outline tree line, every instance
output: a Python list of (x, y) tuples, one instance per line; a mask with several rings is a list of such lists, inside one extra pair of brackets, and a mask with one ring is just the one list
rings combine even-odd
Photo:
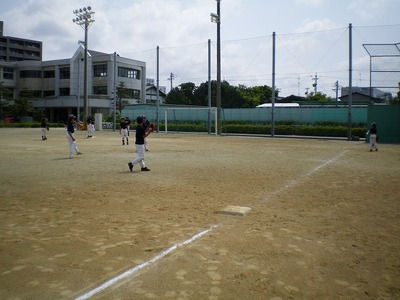
[[(221, 97), (222, 107), (227, 108), (253, 108), (261, 103), (271, 102), (272, 96), (272, 88), (266, 85), (263, 86), (247, 87), (243, 85), (233, 86), (226, 81), (221, 81)], [(167, 104), (187, 105), (208, 106), (208, 82), (204, 82), (197, 86), (192, 82), (186, 82), (176, 87), (171, 90), (166, 97), (165, 102)], [(217, 81), (211, 81), (211, 106), (216, 106), (216, 99)], [(276, 91), (275, 96), (278, 97), (278, 91)]]
[[(221, 102), (223, 108), (253, 108), (260, 104), (272, 102), (272, 88), (268, 85), (248, 87), (244, 85), (232, 86), (226, 81), (221, 81)], [(208, 106), (208, 82), (204, 82), (197, 86), (192, 82), (186, 82), (172, 89), (168, 94), (165, 100), (165, 104), (189, 105)], [(321, 92), (310, 92), (304, 100), (311, 101), (333, 101), (333, 99)], [(216, 81), (211, 81), (211, 106), (216, 106)], [(275, 89), (275, 102), (284, 102), (284, 99), (279, 98), (279, 89)]]
[[(248, 87), (244, 85), (232, 86), (226, 81), (221, 81), (221, 104), (223, 108), (253, 108), (260, 104), (272, 102), (272, 88), (268, 85)], [(204, 82), (197, 86), (192, 82), (186, 82), (176, 87), (171, 90), (166, 97), (165, 104), (185, 105), (208, 106), (208, 82)], [(336, 100), (319, 91), (308, 93), (304, 99), (305, 101), (320, 102), (334, 101)], [(216, 106), (216, 81), (211, 81), (211, 106)], [(400, 104), (400, 82), (399, 85), (399, 91), (390, 104)], [(275, 89), (275, 100), (277, 103), (286, 101), (279, 97), (279, 89)]]
[[(248, 87), (244, 85), (232, 86), (225, 80), (221, 82), (221, 103), (223, 108), (252, 108), (264, 103), (270, 103), (272, 100), (272, 88), (268, 85)], [(31, 102), (34, 98), (33, 91), (26, 89), (22, 89), (18, 94), (17, 99), (13, 99), (11, 90), (7, 88), (0, 81), (0, 120), (7, 116), (13, 116), (16, 121), (21, 117), (28, 116), (32, 116), (36, 119), (40, 119), (43, 115), (43, 110), (34, 109)], [(167, 104), (202, 106), (208, 106), (208, 81), (197, 86), (192, 82), (183, 83), (171, 90), (166, 97), (165, 102)], [(129, 103), (126, 99), (133, 97), (122, 81), (117, 87), (116, 103), (116, 107), (119, 112)], [(332, 99), (322, 92), (310, 92), (304, 100), (311, 101), (332, 101)], [(216, 97), (217, 83), (215, 80), (211, 82), (211, 106), (216, 107)], [(391, 104), (400, 104), (400, 82), (399, 85), (399, 91), (396, 96), (391, 102)], [(279, 89), (275, 89), (275, 96), (276, 102), (282, 102), (279, 98)]]

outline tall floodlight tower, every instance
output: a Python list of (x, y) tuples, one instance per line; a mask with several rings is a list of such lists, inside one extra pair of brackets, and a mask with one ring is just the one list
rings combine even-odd
[(86, 125), (86, 118), (89, 114), (88, 103), (88, 30), (91, 25), (94, 21), (93, 16), (94, 12), (92, 11), (90, 6), (74, 10), (73, 13), (77, 16), (73, 19), (73, 23), (80, 25), (84, 29), (85, 35), (84, 45), (85, 49), (84, 62), (84, 114), (85, 112), (84, 121)]
[(220, 33), (221, 15), (220, 8), (220, 4), (221, 0), (216, 0), (217, 4), (217, 14), (211, 13), (211, 20), (212, 22), (217, 24), (217, 102), (217, 125), (216, 123), (217, 130), (217, 134), (220, 135), (221, 133), (221, 50)]

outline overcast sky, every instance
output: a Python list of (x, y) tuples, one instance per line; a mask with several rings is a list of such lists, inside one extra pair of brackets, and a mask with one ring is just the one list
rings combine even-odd
[[(276, 32), (276, 86), (282, 96), (303, 95), (307, 89), (313, 91), (314, 77), (318, 78), (317, 90), (334, 97), (334, 85), (337, 80), (340, 86), (349, 86), (349, 23), (353, 25), (353, 86), (370, 86), (370, 57), (362, 44), (391, 44), (400, 43), (400, 0), (282, 0), (278, 1), (258, 0), (221, 0), (221, 48), (222, 78), (232, 85), (272, 85), (272, 33)], [(95, 21), (89, 29), (89, 49), (112, 54), (116, 52), (121, 56), (147, 62), (147, 77), (156, 79), (156, 47), (160, 46), (160, 84), (170, 90), (171, 83), (168, 79), (170, 72), (174, 74), (173, 86), (190, 81), (199, 84), (208, 80), (208, 54), (207, 41), (211, 39), (212, 80), (216, 80), (216, 24), (211, 22), (209, 13), (216, 13), (217, 5), (216, 0), (68, 0), (0, 0), (0, 20), (4, 21), (3, 35), (43, 41), (43, 60), (71, 58), (78, 47), (78, 40), (84, 40), (84, 30), (71, 21), (75, 16), (73, 10), (87, 6), (93, 7)], [(400, 79), (400, 72), (373, 73), (373, 86), (395, 86)], [(373, 68), (400, 71), (400, 58), (386, 59), (373, 59)], [(374, 47), (374, 51), (381, 52), (389, 50)], [(390, 48), (392, 52), (399, 54), (398, 49)]]

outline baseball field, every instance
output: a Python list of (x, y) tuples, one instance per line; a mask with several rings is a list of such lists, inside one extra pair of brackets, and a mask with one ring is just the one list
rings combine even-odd
[[(400, 145), (381, 144), (378, 152), (370, 152), (367, 143), (360, 141), (295, 139), (152, 133), (149, 137), (145, 160), (150, 172), (141, 172), (138, 165), (130, 173), (127, 163), (135, 157), (134, 134), (130, 135), (130, 144), (123, 146), (119, 132), (99, 131), (89, 140), (84, 131), (76, 132), (76, 141), (83, 154), (70, 159), (65, 129), (50, 128), (47, 141), (42, 141), (40, 129), (0, 128), (0, 299), (242, 299), (400, 299)], [(250, 209), (246, 214), (236, 215), (222, 212), (228, 206)]]

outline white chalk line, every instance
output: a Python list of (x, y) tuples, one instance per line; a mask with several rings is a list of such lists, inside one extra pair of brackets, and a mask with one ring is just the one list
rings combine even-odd
[(180, 247), (188, 244), (198, 239), (204, 235), (210, 232), (215, 228), (220, 225), (213, 225), (207, 229), (200, 232), (188, 239), (180, 243), (174, 245), (147, 261), (128, 270), (105, 282), (99, 286), (84, 294), (74, 299), (78, 300), (82, 300), (87, 299), (109, 287), (113, 285), (119, 281), (130, 276), (135, 273), (147, 266), (159, 260), (164, 257), (168, 254)]
[(348, 150), (344, 150), (344, 151), (340, 153), (334, 157), (328, 160), (327, 161), (308, 172), (302, 177), (298, 179), (294, 179), (289, 181), (282, 187), (271, 193), (262, 201), (263, 203), (269, 200), (270, 198), (279, 194), (285, 190), (294, 187), (307, 177), (311, 176), (312, 175), (323, 168), (331, 164), (337, 160), (347, 152), (348, 152)]
[[(87, 299), (113, 285), (119, 281), (128, 277), (149, 265), (159, 260), (178, 248), (182, 246), (186, 245), (194, 241), (213, 230), (220, 225), (213, 225), (207, 229), (200, 232), (188, 239), (180, 243), (174, 245), (162, 252), (157, 255), (153, 258), (124, 272), (109, 280), (105, 282), (99, 286), (84, 294), (74, 300), (82, 300)], [(347, 152), (349, 150), (345, 150), (336, 156), (320, 165), (305, 174), (307, 178), (318, 171), (334, 162)], [(304, 177), (297, 180), (291, 180), (284, 186), (269, 195), (273, 196), (278, 194), (289, 188), (293, 187), (299, 183)]]

